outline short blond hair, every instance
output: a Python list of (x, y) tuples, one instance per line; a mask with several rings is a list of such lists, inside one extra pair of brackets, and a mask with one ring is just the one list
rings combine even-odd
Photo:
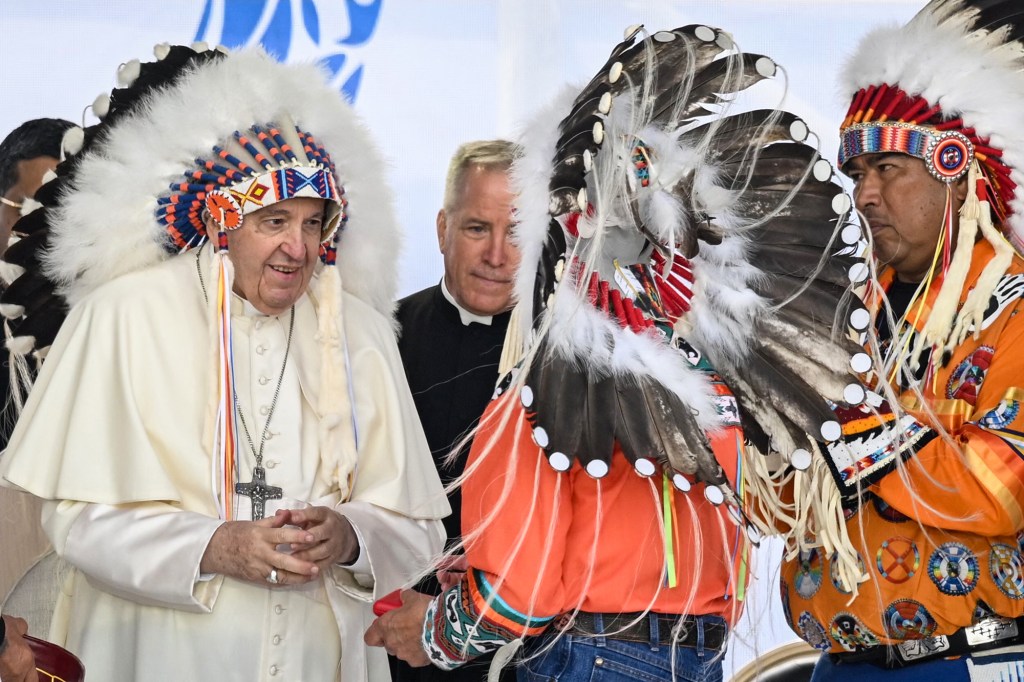
[(521, 156), (521, 149), (518, 144), (503, 139), (481, 140), (469, 142), (460, 145), (451, 159), (446, 176), (443, 206), (446, 211), (451, 211), (454, 207), (458, 193), (467, 170), (474, 168), (497, 171), (507, 171), (515, 160)]

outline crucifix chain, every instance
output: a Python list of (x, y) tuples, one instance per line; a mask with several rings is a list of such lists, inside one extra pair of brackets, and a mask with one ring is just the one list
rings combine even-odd
[[(237, 393), (232, 386), (233, 405), (246, 437), (249, 447), (255, 458), (255, 464), (251, 481), (247, 483), (238, 482), (235, 486), (235, 494), (250, 497), (252, 509), (252, 520), (259, 520), (265, 517), (265, 501), (282, 498), (282, 487), (267, 485), (265, 470), (262, 465), (263, 461), (263, 451), (269, 430), (269, 426), (277, 405), (288, 361), (293, 335), (295, 319), (295, 306), (291, 305), (291, 310), (284, 357), (272, 400), (261, 435), (258, 450), (256, 447), (238, 403)], [(196, 262), (197, 272), (204, 298), (208, 300), (207, 293), (199, 259), (200, 247), (197, 251)]]
[(265, 502), (270, 499), (281, 499), (283, 491), (280, 487), (266, 485), (265, 471), (262, 466), (263, 458), (263, 451), (267, 437), (270, 423), (275, 411), (287, 364), (293, 335), (296, 308), (292, 305), (284, 359), (261, 436), (258, 451), (254, 443), (241, 410), (238, 405), (237, 392), (233, 394), (235, 408), (250, 448), (256, 460), (252, 480), (248, 483), (236, 483), (235, 493), (250, 497), (252, 504), (252, 520), (258, 520), (265, 517)]

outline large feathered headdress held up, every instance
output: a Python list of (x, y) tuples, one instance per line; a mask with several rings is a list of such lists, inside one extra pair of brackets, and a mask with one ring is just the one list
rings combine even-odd
[[(968, 198), (958, 221), (949, 211), (935, 257), (940, 266), (922, 286), (941, 273), (944, 282), (926, 326), (903, 357), (888, 359), (888, 365), (916, 364), (923, 350), (931, 350), (931, 362), (940, 361), (979, 324), (992, 293), (1016, 251), (1024, 253), (1024, 141), (1024, 8), (1018, 0), (932, 0), (904, 27), (891, 26), (875, 30), (864, 38), (842, 73), (842, 87), (852, 102), (841, 128), (840, 168), (857, 155), (890, 151), (920, 157), (933, 177), (951, 187), (962, 178), (968, 179)], [(978, 230), (995, 248), (995, 257), (958, 312), (959, 303)]]
[[(294, 196), (325, 199), (325, 227), (315, 285), (323, 366), (321, 400), (324, 415), (337, 409), (330, 403), (345, 391), (341, 334), (341, 293), (343, 289), (388, 316), (392, 312), (396, 281), (395, 252), (400, 239), (383, 173), (383, 162), (354, 113), (313, 65), (282, 65), (258, 49), (232, 53), (197, 43), (194, 47), (158, 45), (154, 63), (132, 61), (118, 68), (118, 88), (97, 98), (91, 107), (100, 122), (64, 135), (64, 158), (54, 177), (37, 192), (38, 204), (13, 227), (22, 239), (8, 250), (4, 259), (26, 270), (0, 298), (9, 330), (7, 344), (15, 359), (42, 352), (52, 343), (69, 307), (104, 283), (213, 241), (216, 248), (206, 249), (219, 275), (208, 291), (212, 313), (229, 330), (232, 269), (226, 254), (226, 231), (245, 228), (246, 214)], [(218, 485), (222, 514), (231, 517), (233, 390), (228, 335), (216, 350), (220, 380), (217, 453), (224, 478)], [(218, 233), (208, 234), (204, 216), (209, 216)]]
[[(857, 374), (873, 369), (873, 360), (854, 339), (869, 326), (870, 315), (852, 289), (869, 277), (861, 227), (848, 221), (851, 205), (802, 119), (780, 110), (733, 111), (735, 95), (780, 72), (771, 58), (739, 52), (727, 32), (695, 25), (651, 34), (633, 28), (583, 90), (567, 94), (539, 116), (521, 140), (525, 153), (512, 168), (522, 263), (515, 282), (518, 302), (506, 348), (519, 347), (518, 364), (497, 392), (518, 390), (532, 437), (556, 471), (581, 466), (596, 479), (608, 474), (617, 443), (639, 477), (665, 476), (679, 489), (727, 506), (740, 519), (750, 484), (771, 499), (772, 476), (798, 474), (809, 478), (802, 490), (810, 496), (782, 514), (836, 516), (830, 527), (842, 534), (840, 498), (881, 471), (870, 456), (848, 455), (844, 472), (823, 452), (841, 447), (847, 436), (844, 423), (875, 412)], [(730, 453), (713, 452), (709, 435), (733, 429), (737, 435)], [(722, 456), (743, 463), (734, 481), (723, 473)], [(875, 421), (877, 436), (887, 428), (884, 419)], [(834, 480), (846, 480), (849, 489), (838, 490)]]

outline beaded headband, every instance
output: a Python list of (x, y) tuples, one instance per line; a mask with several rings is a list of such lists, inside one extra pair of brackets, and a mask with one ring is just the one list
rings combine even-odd
[(982, 137), (960, 117), (944, 120), (943, 110), (937, 105), (931, 105), (923, 96), (912, 96), (897, 86), (884, 84), (861, 89), (855, 95), (845, 120), (840, 128), (840, 148), (838, 160), (841, 169), (851, 158), (863, 154), (893, 152), (907, 154), (923, 160), (930, 174), (941, 182), (952, 183), (965, 176), (973, 160), (977, 159), (988, 182), (987, 193), (995, 213), (1001, 221), (1007, 217), (1017, 184), (1010, 179), (1011, 169), (1002, 159), (1003, 151), (993, 146), (987, 138)]
[(197, 158), (195, 167), (185, 173), (182, 180), (171, 185), (169, 194), (158, 198), (157, 219), (165, 228), (175, 247), (183, 251), (203, 243), (208, 237), (203, 215), (208, 212), (220, 231), (231, 231), (241, 227), (246, 215), (288, 199), (304, 197), (325, 199), (327, 212), (322, 238), (325, 246), (331, 244), (336, 228), (346, 220), (345, 201), (335, 179), (335, 167), (325, 149), (309, 134), (294, 126), (255, 126), (245, 133), (236, 132), (224, 147), (214, 146), (215, 160)]
[(922, 159), (931, 175), (942, 182), (951, 183), (965, 176), (975, 155), (973, 142), (962, 133), (954, 131), (939, 132), (932, 128), (901, 122), (856, 123), (841, 132), (841, 143), (839, 153), (839, 165), (843, 166), (850, 158), (864, 154), (893, 152), (906, 154)]

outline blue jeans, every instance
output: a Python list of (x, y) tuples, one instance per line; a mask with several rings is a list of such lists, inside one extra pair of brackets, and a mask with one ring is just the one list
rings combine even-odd
[[(695, 647), (657, 643), (657, 628), (653, 628), (653, 642), (630, 642), (599, 636), (571, 634), (555, 634), (539, 636), (529, 644), (526, 651), (527, 656), (535, 655), (517, 668), (517, 682), (604, 682), (629, 681), (652, 682), (666, 681), (683, 682), (722, 682), (723, 674), (720, 653), (702, 646)], [(704, 633), (700, 630), (698, 642), (702, 643)], [(702, 621), (693, 627), (704, 627)], [(716, 617), (708, 616), (701, 620), (709, 620)]]
[(884, 680), (896, 682), (952, 682), (969, 680), (965, 658), (941, 659), (920, 663), (902, 668), (888, 669), (868, 663), (847, 663), (835, 664), (827, 654), (818, 659), (810, 682), (856, 682), (866, 680)]
[[(827, 654), (821, 657), (815, 667), (811, 682), (858, 682), (864, 680), (875, 680), (889, 682), (969, 682), (973, 679), (998, 679), (1004, 682), (1017, 682), (1024, 679), (1024, 656), (1019, 652), (1002, 653), (993, 651), (982, 654), (946, 659), (939, 659), (911, 665), (902, 668), (888, 669), (867, 663), (833, 663)], [(969, 659), (975, 668), (976, 678), (972, 678), (968, 665)], [(993, 673), (991, 668), (996, 668), (999, 672)], [(988, 668), (984, 673), (979, 667)]]

